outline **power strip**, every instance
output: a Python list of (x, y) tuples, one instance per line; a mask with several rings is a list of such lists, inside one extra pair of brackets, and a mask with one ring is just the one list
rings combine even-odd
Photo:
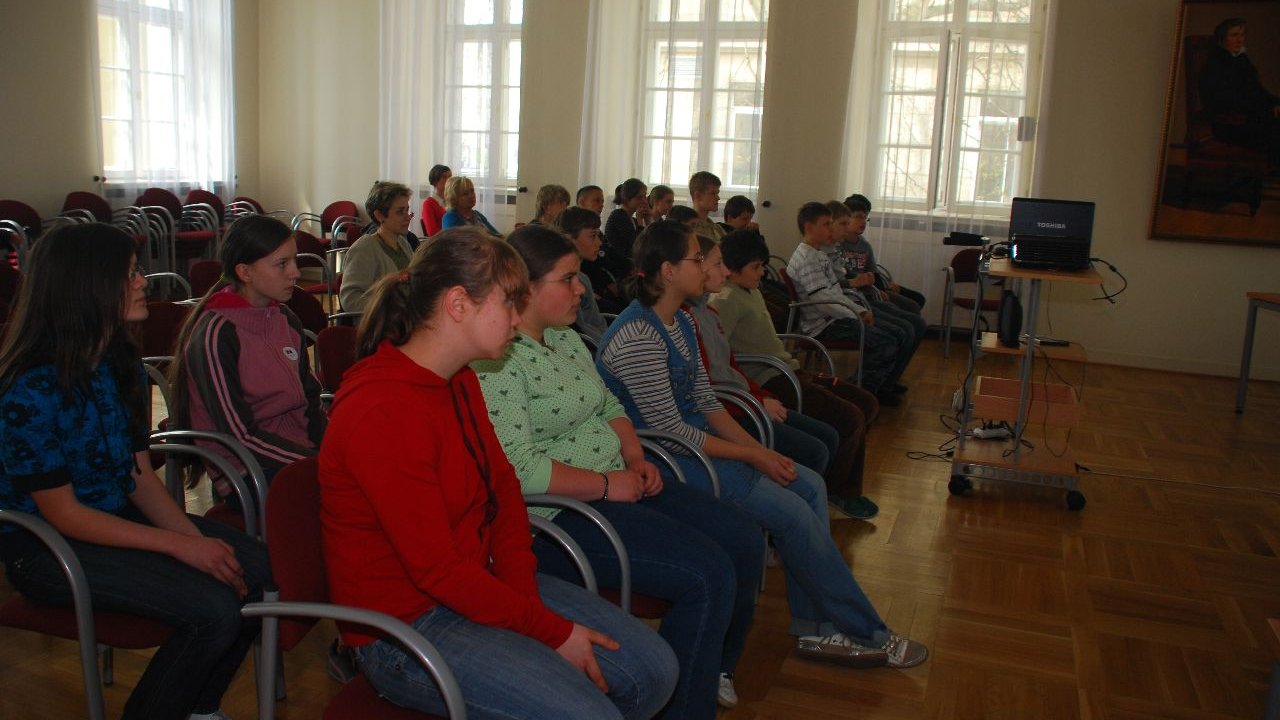
[(979, 427), (971, 431), (972, 436), (979, 439), (1008, 439), (1012, 437), (1012, 432), (1007, 427)]

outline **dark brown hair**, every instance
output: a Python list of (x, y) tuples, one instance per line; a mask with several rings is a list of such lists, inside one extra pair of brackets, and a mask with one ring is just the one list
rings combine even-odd
[(293, 233), (287, 225), (276, 218), (264, 215), (246, 215), (233, 222), (228, 228), (219, 252), (219, 258), (223, 268), (221, 277), (198, 302), (190, 312), (179, 334), (172, 352), (174, 359), (169, 371), (172, 406), (170, 410), (180, 429), (190, 429), (190, 399), (188, 391), (188, 371), (185, 360), (185, 351), (196, 325), (202, 316), (210, 297), (229, 285), (239, 287), (239, 282), (235, 270), (239, 264), (251, 264), (270, 255), (293, 237)]
[(128, 332), (125, 317), (131, 260), (135, 253), (135, 242), (119, 228), (100, 223), (61, 226), (40, 239), (32, 248), (0, 349), (0, 393), (9, 389), (20, 374), (48, 363), (53, 366), (58, 388), (67, 402), (74, 402), (77, 391), (87, 399), (95, 369), (103, 362), (110, 369), (126, 408), (132, 434), (146, 434), (147, 396), (136, 346)]
[(650, 224), (640, 233), (635, 242), (633, 253), (635, 272), (628, 281), (628, 291), (631, 297), (638, 299), (642, 305), (651, 306), (660, 298), (664, 288), (661, 278), (662, 263), (680, 263), (688, 249), (688, 238), (693, 234), (692, 230), (682, 223), (674, 220), (662, 220)]

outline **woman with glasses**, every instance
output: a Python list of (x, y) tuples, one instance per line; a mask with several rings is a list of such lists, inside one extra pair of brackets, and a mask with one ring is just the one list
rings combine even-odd
[[(93, 608), (155, 619), (174, 628), (172, 636), (155, 652), (124, 706), (123, 718), (169, 720), (226, 718), (219, 709), (222, 697), (258, 632), (259, 623), (240, 618), (242, 604), (259, 599), (271, 579), (265, 547), (237, 529), (182, 512), (153, 470), (148, 449), (149, 385), (127, 325), (147, 319), (146, 280), (136, 265), (134, 240), (117, 228), (98, 223), (60, 227), (34, 246), (0, 355), (0, 508), (38, 515), (67, 539), (84, 571)], [(70, 606), (73, 599), (61, 565), (41, 542), (12, 524), (0, 523), (0, 556), (6, 564), (8, 580), (18, 592), (40, 604)]]
[(376, 231), (361, 237), (353, 244), (344, 257), (339, 299), (343, 311), (363, 312), (367, 301), (366, 295), (375, 282), (386, 274), (406, 268), (413, 251), (407, 236), (414, 214), (409, 210), (412, 191), (403, 184), (391, 182), (376, 182), (371, 190), (365, 204), (368, 215), (377, 225)]

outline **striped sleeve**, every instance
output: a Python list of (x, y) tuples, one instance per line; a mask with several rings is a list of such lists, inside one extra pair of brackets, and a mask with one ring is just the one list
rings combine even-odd
[(250, 404), (244, 396), (239, 371), (240, 344), (234, 325), (217, 311), (205, 313), (188, 343), (185, 355), (193, 400), (202, 404), (213, 425), (212, 430), (230, 435), (245, 446), (258, 460), (268, 476), (293, 461), (314, 455), (315, 450), (263, 430), (256, 421)]
[(618, 330), (601, 353), (601, 362), (623, 383), (639, 411), (644, 424), (654, 429), (671, 432), (686, 438), (701, 448), (705, 443), (705, 432), (684, 422), (674, 398), (667, 362), (666, 344), (656, 330), (643, 321), (636, 320), (629, 323)]

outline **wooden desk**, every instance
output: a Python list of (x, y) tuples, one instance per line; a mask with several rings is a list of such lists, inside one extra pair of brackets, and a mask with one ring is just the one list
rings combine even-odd
[(1280, 311), (1280, 293), (1247, 292), (1248, 306), (1246, 325), (1246, 332), (1243, 350), (1235, 413), (1243, 414), (1247, 390), (1257, 313), (1259, 308), (1276, 311)]

